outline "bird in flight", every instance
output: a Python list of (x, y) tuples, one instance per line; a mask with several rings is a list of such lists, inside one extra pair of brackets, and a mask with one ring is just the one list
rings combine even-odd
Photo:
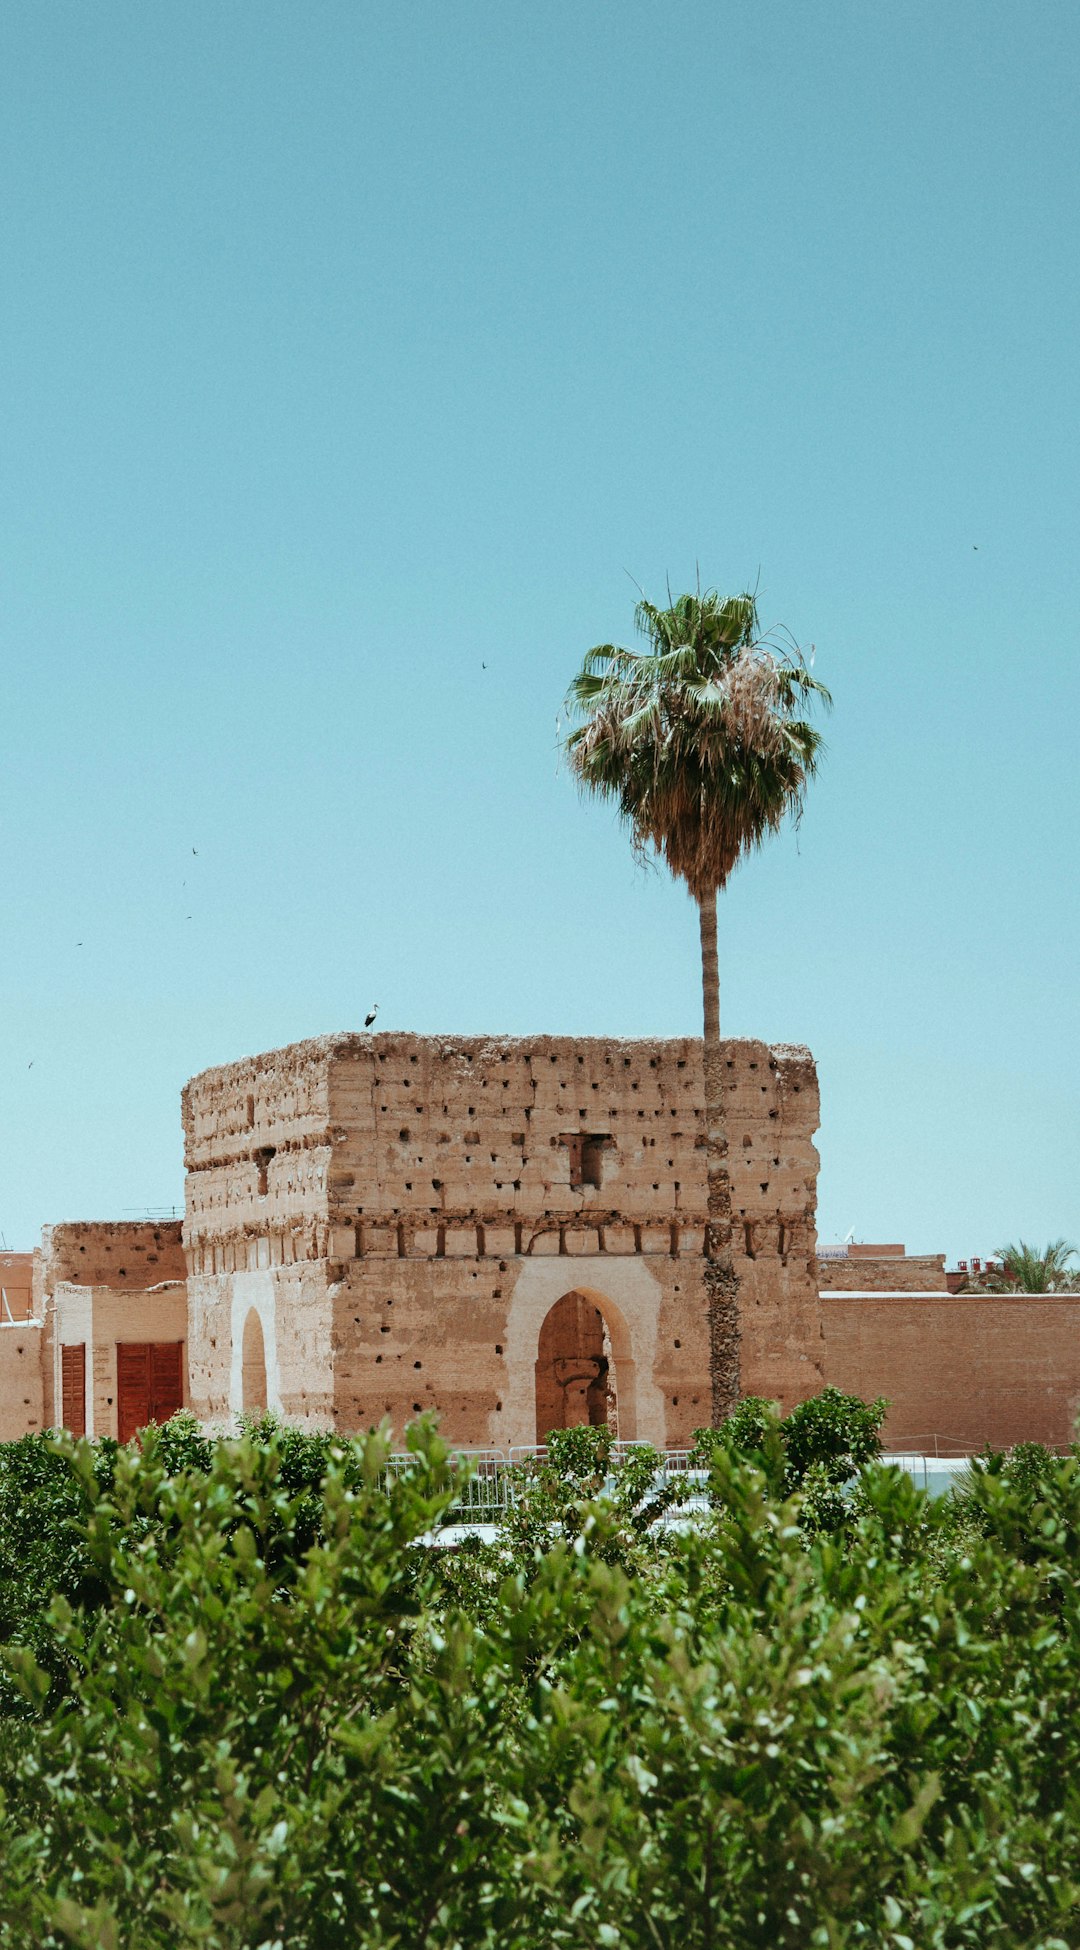
[(364, 1027), (369, 1028), (374, 1023), (377, 1013), (379, 1004), (375, 1004), (365, 1019)]
[(197, 850), (192, 846), (192, 853), (194, 857), (198, 857)]

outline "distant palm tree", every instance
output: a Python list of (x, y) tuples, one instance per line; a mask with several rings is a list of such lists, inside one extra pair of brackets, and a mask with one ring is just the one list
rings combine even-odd
[(1080, 1290), (1080, 1270), (1070, 1263), (1076, 1258), (1076, 1249), (1062, 1237), (1051, 1242), (1041, 1250), (1022, 1241), (997, 1248), (995, 1258), (1002, 1263), (1002, 1272), (995, 1283), (995, 1290), (1031, 1293), (1060, 1293)]
[(675, 876), (684, 881), (699, 910), (704, 1022), (704, 1078), (708, 1188), (703, 1270), (709, 1321), (713, 1425), (718, 1425), (734, 1407), (740, 1394), (738, 1284), (732, 1256), (732, 1210), (720, 1035), (716, 901), (739, 861), (779, 828), (789, 813), (798, 814), (821, 752), (821, 735), (800, 713), (816, 701), (831, 702), (795, 645), (761, 634), (755, 596), (696, 592), (658, 608), (644, 598), (636, 607), (635, 624), (650, 647), (640, 652), (605, 643), (590, 650), (566, 697), (566, 710), (574, 726), (564, 740), (569, 764), (582, 789), (614, 802), (640, 856), (660, 855)]

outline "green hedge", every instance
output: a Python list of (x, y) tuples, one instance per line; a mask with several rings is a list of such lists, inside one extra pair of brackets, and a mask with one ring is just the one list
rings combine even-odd
[(956, 1497), (930, 1502), (901, 1474), (870, 1462), (846, 1489), (856, 1447), (811, 1440), (812, 1414), (835, 1431), (835, 1401), (788, 1427), (756, 1408), (754, 1426), (703, 1441), (712, 1510), (686, 1529), (649, 1529), (647, 1472), (613, 1466), (592, 1437), (573, 1432), (558, 1468), (534, 1474), (497, 1543), (445, 1554), (424, 1543), (458, 1487), (451, 1458), (426, 1421), (411, 1431), (414, 1466), (388, 1480), (382, 1434), (345, 1444), (265, 1427), (212, 1446), (184, 1421), (127, 1450), (37, 1439), (0, 1455), (0, 1630), (12, 1693), (0, 1729), (0, 1944), (21, 1950), (118, 1949), (461, 1950), (746, 1950), (747, 1946), (1052, 1949), (1080, 1944), (1078, 1565), (1080, 1474), (1075, 1457), (988, 1458)]

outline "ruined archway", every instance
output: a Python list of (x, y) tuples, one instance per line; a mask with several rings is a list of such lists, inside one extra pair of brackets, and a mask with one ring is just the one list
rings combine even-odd
[(624, 1319), (604, 1297), (589, 1288), (575, 1288), (563, 1294), (549, 1309), (540, 1326), (535, 1367), (536, 1440), (542, 1444), (551, 1430), (585, 1425), (608, 1427), (616, 1437), (620, 1432), (620, 1395), (625, 1396), (622, 1419), (634, 1423), (634, 1388), (629, 1336)]
[(252, 1306), (246, 1317), (243, 1330), (242, 1349), (242, 1409), (244, 1414), (258, 1416), (266, 1413), (268, 1405), (267, 1376), (263, 1327), (258, 1311)]

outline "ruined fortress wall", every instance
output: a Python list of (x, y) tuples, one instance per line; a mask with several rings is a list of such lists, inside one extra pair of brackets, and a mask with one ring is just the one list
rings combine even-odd
[[(202, 1074), (187, 1084), (181, 1097), (187, 1167), (185, 1238), (192, 1273), (247, 1271), (270, 1266), (270, 1241), (274, 1242), (274, 1265), (326, 1255), (327, 1179), (332, 1150), (329, 1110), (329, 1038), (237, 1062)], [(260, 1239), (266, 1243), (261, 1257), (254, 1245)]]
[(867, 1399), (885, 1394), (892, 1402), (885, 1428), (885, 1442), (950, 1437), (960, 1451), (1032, 1441), (1064, 1446), (1072, 1440), (1080, 1401), (1080, 1296), (906, 1296), (898, 1300), (822, 1295), (822, 1307), (828, 1380)]
[(155, 1222), (67, 1223), (44, 1227), (42, 1238), (42, 1290), (47, 1297), (63, 1282), (85, 1286), (106, 1286), (119, 1291), (142, 1290), (166, 1281), (182, 1280), (187, 1276), (180, 1220)]
[(824, 1259), (819, 1262), (819, 1280), (822, 1293), (853, 1292), (945, 1292), (945, 1254), (868, 1257)]
[[(337, 1132), (328, 1187), (328, 1213), (335, 1226), (380, 1228), (400, 1222), (425, 1233), (487, 1224), (515, 1229), (517, 1251), (528, 1253), (543, 1234), (569, 1224), (703, 1224), (705, 1193), (700, 1043), (691, 1039), (622, 1042), (599, 1039), (466, 1039), (382, 1037), (342, 1039), (331, 1066), (331, 1116)], [(785, 1255), (812, 1252), (817, 1158), (811, 1142), (818, 1112), (816, 1075), (808, 1052), (743, 1041), (727, 1045), (734, 1206), (749, 1254), (772, 1240)], [(584, 1133), (599, 1139), (598, 1184), (579, 1168), (574, 1140)]]
[[(184, 1090), (188, 1199), (186, 1237), (192, 1272), (191, 1376), (193, 1405), (211, 1414), (239, 1405), (236, 1336), (256, 1311), (283, 1412), (351, 1428), (390, 1413), (398, 1427), (434, 1400), (454, 1441), (505, 1444), (533, 1439), (537, 1322), (565, 1292), (584, 1290), (606, 1303), (616, 1327), (622, 1433), (629, 1412), (653, 1440), (679, 1442), (708, 1417), (707, 1344), (700, 1267), (705, 1192), (700, 1045), (694, 1040), (619, 1042), (593, 1039), (462, 1039), (386, 1035), (327, 1038), (203, 1074)], [(818, 1095), (808, 1051), (741, 1041), (728, 1045), (729, 1127), (739, 1269), (744, 1283), (744, 1386), (791, 1403), (822, 1385), (814, 1226)]]
[(552, 1307), (567, 1294), (580, 1293), (604, 1314), (613, 1342), (620, 1435), (680, 1447), (694, 1428), (709, 1420), (708, 1342), (697, 1261), (676, 1261), (658, 1254), (513, 1256), (501, 1261), (475, 1255), (422, 1261), (353, 1261), (334, 1295), (335, 1420), (342, 1429), (368, 1426), (388, 1415), (398, 1432), (422, 1410), (438, 1408), (445, 1431), (462, 1445), (508, 1447), (536, 1440), (536, 1360), (541, 1328)]
[[(369, 1426), (388, 1415), (399, 1434), (420, 1410), (439, 1408), (445, 1431), (462, 1445), (507, 1447), (536, 1440), (536, 1356), (541, 1327), (552, 1307), (567, 1294), (580, 1293), (602, 1311), (613, 1340), (620, 1435), (674, 1448), (688, 1445), (695, 1429), (709, 1422), (708, 1340), (699, 1251), (672, 1256), (668, 1240), (657, 1235), (641, 1251), (514, 1255), (503, 1261), (477, 1256), (424, 1260), (366, 1258), (349, 1264), (334, 1292), (335, 1425), (345, 1429)], [(785, 1410), (824, 1383), (807, 1320), (817, 1313), (785, 1306), (778, 1263), (743, 1266), (744, 1382), (747, 1391), (780, 1398)]]

